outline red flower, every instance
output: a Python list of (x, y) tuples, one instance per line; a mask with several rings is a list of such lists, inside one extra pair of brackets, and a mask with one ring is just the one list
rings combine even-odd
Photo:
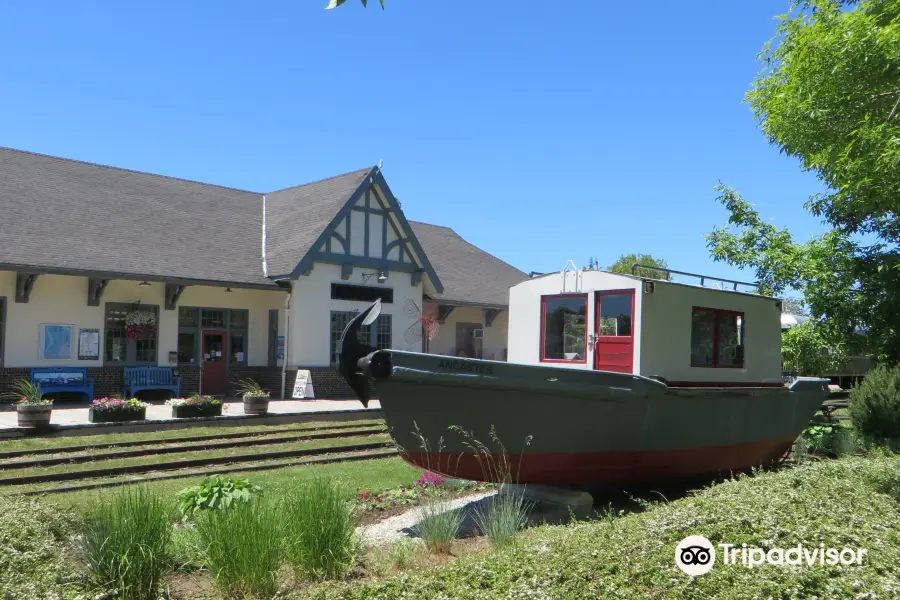
[(381, 501), (383, 500), (379, 497), (376, 497), (376, 501), (379, 503), (383, 502)]

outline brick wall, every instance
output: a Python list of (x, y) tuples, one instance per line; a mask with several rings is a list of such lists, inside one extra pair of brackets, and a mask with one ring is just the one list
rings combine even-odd
[[(330, 367), (303, 367), (310, 371), (316, 398), (323, 399), (354, 399), (355, 397), (352, 391), (335, 369)], [(270, 392), (273, 398), (279, 397), (281, 393), (281, 381), (282, 371), (280, 367), (232, 367), (229, 374), (229, 395), (236, 395), (235, 386), (240, 379), (251, 378), (255, 380), (265, 389)], [(285, 379), (285, 395), (290, 398), (298, 369), (287, 369)]]

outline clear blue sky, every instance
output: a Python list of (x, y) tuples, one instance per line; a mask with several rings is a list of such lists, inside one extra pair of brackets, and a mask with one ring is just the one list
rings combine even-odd
[(776, 26), (775, 16), (787, 10), (788, 0), (614, 2), (388, 0), (385, 12), (372, 0), (367, 10), (354, 0), (334, 11), (323, 10), (326, 0), (251, 2), (19, 2), (0, 0), (0, 145), (264, 192), (384, 162), (384, 171), (408, 218), (452, 227), (466, 239), (526, 271), (559, 271), (571, 257), (581, 266), (594, 254), (604, 266), (626, 252), (642, 252), (665, 258), (673, 268), (725, 276), (739, 273), (710, 259), (702, 236), (727, 218), (711, 189), (719, 180), (736, 187), (767, 216), (803, 238), (824, 228), (801, 208), (807, 196), (820, 188), (815, 179), (766, 143), (743, 99), (758, 67), (756, 55)]

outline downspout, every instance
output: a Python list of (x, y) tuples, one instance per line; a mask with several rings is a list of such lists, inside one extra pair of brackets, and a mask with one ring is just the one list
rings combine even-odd
[(281, 398), (286, 399), (285, 395), (286, 389), (286, 372), (288, 363), (289, 351), (290, 327), (290, 307), (292, 295), (292, 292), (289, 292), (285, 302), (285, 332), (284, 355), (282, 367), (281, 386)]
[(266, 195), (262, 195), (262, 200), (262, 266), (264, 277), (268, 277), (267, 268), (266, 249), (267, 241), (266, 218)]

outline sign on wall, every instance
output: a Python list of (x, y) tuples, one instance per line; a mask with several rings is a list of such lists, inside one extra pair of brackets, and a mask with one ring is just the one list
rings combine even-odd
[(74, 344), (73, 337), (74, 325), (46, 324), (40, 324), (39, 329), (39, 358), (43, 360), (63, 360), (72, 358)]
[(296, 377), (292, 395), (292, 398), (301, 399), (307, 398), (311, 399), (314, 398), (314, 392), (311, 378), (311, 374), (309, 370), (298, 370)]
[(99, 360), (100, 329), (79, 329), (78, 344), (78, 360)]

